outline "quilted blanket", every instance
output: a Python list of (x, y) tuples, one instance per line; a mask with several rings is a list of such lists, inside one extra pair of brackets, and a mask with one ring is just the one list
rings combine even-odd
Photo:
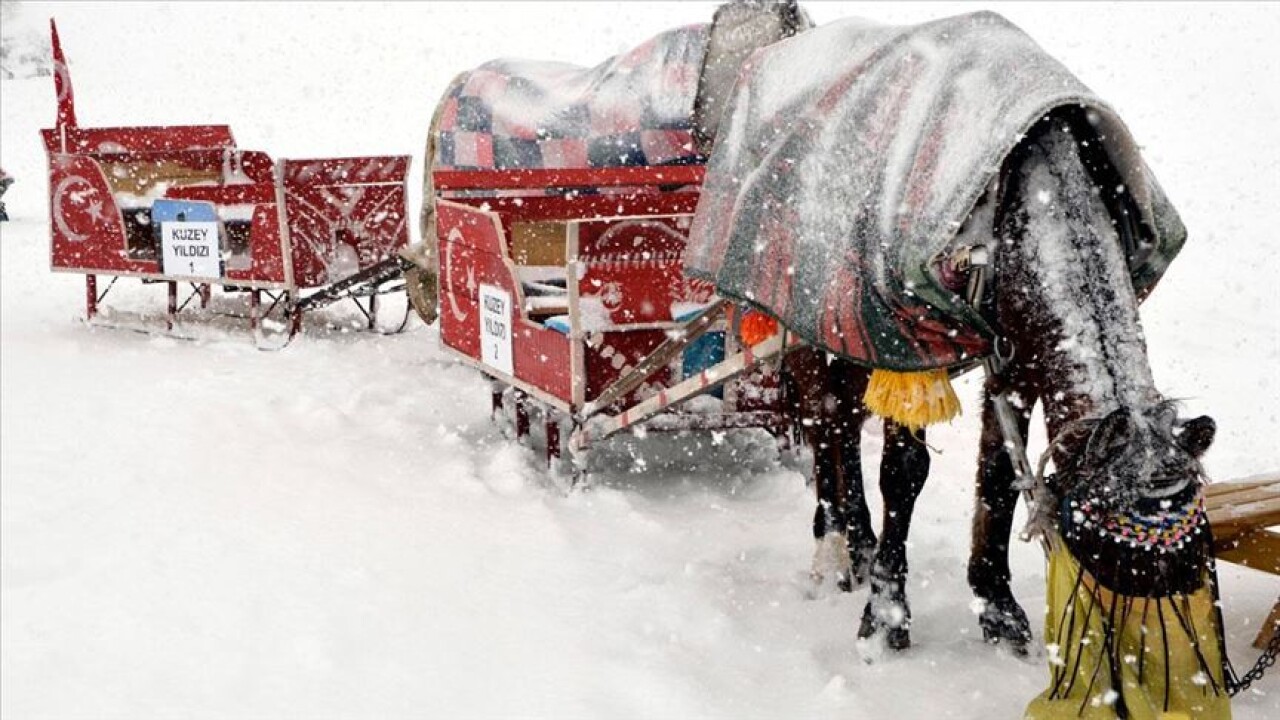
[(705, 158), (694, 149), (691, 133), (693, 104), (702, 60), (706, 50), (708, 25), (693, 25), (665, 32), (590, 69), (558, 62), (503, 59), (488, 62), (455, 78), (442, 101), (433, 168), (442, 170), (583, 168), (701, 163)]
[(686, 272), (715, 284), (720, 295), (765, 309), (807, 341), (865, 365), (910, 372), (964, 364), (989, 352), (992, 330), (942, 276), (958, 232), (1005, 159), (1031, 125), (1059, 107), (1082, 107), (1142, 217), (1144, 243), (1131, 254), (1130, 269), (1140, 297), (1155, 284), (1185, 240), (1185, 228), (1138, 153), (1137, 145), (1116, 113), (1022, 31), (996, 13), (980, 12), (912, 26), (890, 26), (855, 18), (828, 24), (757, 51), (742, 68), (713, 149), (686, 256)]

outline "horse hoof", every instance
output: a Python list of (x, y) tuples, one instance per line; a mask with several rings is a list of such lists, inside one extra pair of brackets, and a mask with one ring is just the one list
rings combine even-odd
[(1029, 640), (1013, 637), (999, 632), (990, 628), (983, 627), (983, 637), (985, 642), (990, 645), (997, 646), (1004, 646), (1017, 657), (1024, 658), (1028, 656), (1029, 652)]
[(829, 532), (817, 541), (810, 574), (815, 584), (821, 585), (827, 577), (833, 577), (840, 591), (850, 592), (853, 588), (854, 569), (850, 563), (851, 554), (845, 535), (839, 532)]
[(872, 602), (868, 602), (863, 613), (857, 638), (863, 641), (883, 640), (884, 647), (896, 651), (907, 650), (911, 645), (909, 629), (910, 621), (909, 613), (904, 606), (894, 604), (890, 607), (881, 607), (879, 611), (873, 610)]
[(873, 543), (869, 545), (851, 545), (849, 549), (852, 576), (851, 589), (864, 587), (870, 579), (872, 566), (876, 551), (876, 545)]
[(875, 545), (859, 547), (850, 545), (848, 551), (850, 563), (837, 573), (837, 588), (844, 592), (852, 592), (866, 586), (870, 580), (872, 563), (874, 559), (876, 549)]
[(905, 628), (889, 628), (886, 632), (885, 639), (886, 645), (889, 649), (897, 651), (902, 651), (910, 648), (911, 644), (909, 631)]
[(985, 643), (996, 645), (1006, 645), (1016, 656), (1026, 656), (1032, 639), (1030, 624), (1024, 611), (1012, 597), (986, 601), (982, 611), (979, 616), (979, 621)]

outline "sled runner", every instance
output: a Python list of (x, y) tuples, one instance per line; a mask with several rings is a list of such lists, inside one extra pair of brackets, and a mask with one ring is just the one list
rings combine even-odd
[[(88, 128), (77, 125), (70, 78), (55, 26), (51, 24), (58, 106), (56, 127), (41, 131), (49, 161), (51, 269), (86, 276), (86, 317), (91, 322), (102, 322), (100, 304), (118, 278), (127, 277), (167, 286), (166, 330), (173, 331), (180, 313), (196, 299), (201, 308), (210, 308), (212, 288), (248, 299), (221, 313), (245, 321), (261, 340), (266, 329), (287, 340), (299, 330), (304, 313), (344, 298), (353, 298), (374, 330), (380, 295), (403, 288), (398, 251), (408, 244), (405, 180), (409, 156), (358, 157), (276, 161), (264, 152), (239, 149), (227, 125)], [(179, 286), (190, 286), (191, 293), (179, 303)], [(114, 278), (100, 291), (98, 276)]]

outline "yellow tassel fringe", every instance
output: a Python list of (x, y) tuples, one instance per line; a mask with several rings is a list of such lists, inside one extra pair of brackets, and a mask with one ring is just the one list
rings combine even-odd
[(905, 373), (874, 369), (864, 396), (864, 403), (870, 411), (914, 431), (924, 427), (954, 418), (961, 410), (960, 403), (952, 387), (946, 369)]
[[(1099, 701), (1107, 698), (1122, 699), (1130, 720), (1231, 720), (1230, 698), (1223, 689), (1221, 631), (1212, 590), (1207, 581), (1191, 594), (1160, 598), (1116, 597), (1085, 573), (1082, 579), (1079, 565), (1058, 536), (1049, 534), (1044, 642), (1049, 649), (1050, 687), (1029, 704), (1023, 720), (1115, 720), (1118, 716), (1115, 701)], [(1106, 652), (1112, 652), (1124, 660), (1116, 677), (1107, 672)], [(1133, 609), (1110, 616), (1104, 609), (1120, 602)]]

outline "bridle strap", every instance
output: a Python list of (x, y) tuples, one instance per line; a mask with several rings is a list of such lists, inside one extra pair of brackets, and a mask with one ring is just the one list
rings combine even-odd
[[(999, 391), (989, 392), (988, 400), (992, 405), (1015, 476), (1014, 488), (1020, 490), (1028, 507), (1029, 521), (1019, 537), (1025, 541), (1030, 541), (1032, 537), (1039, 536), (1046, 552), (1050, 549), (1040, 521), (1044, 509), (1039, 507), (1046, 494), (1039, 490), (1042, 483), (1044, 465), (1042, 461), (1039, 474), (1033, 470), (1027, 454), (1025, 441), (1019, 426), (1018, 419), (1008, 396), (1008, 390), (1003, 383), (987, 382), (987, 388), (999, 387)], [(969, 284), (967, 289), (968, 301), (975, 308), (980, 307), (991, 262), (988, 252), (970, 252), (968, 259), (970, 267)], [(998, 376), (1006, 367), (1013, 354), (1011, 350), (1006, 356), (996, 351), (983, 358), (982, 364), (986, 377), (990, 380)], [(1000, 347), (1001, 337), (994, 341), (996, 347)]]

